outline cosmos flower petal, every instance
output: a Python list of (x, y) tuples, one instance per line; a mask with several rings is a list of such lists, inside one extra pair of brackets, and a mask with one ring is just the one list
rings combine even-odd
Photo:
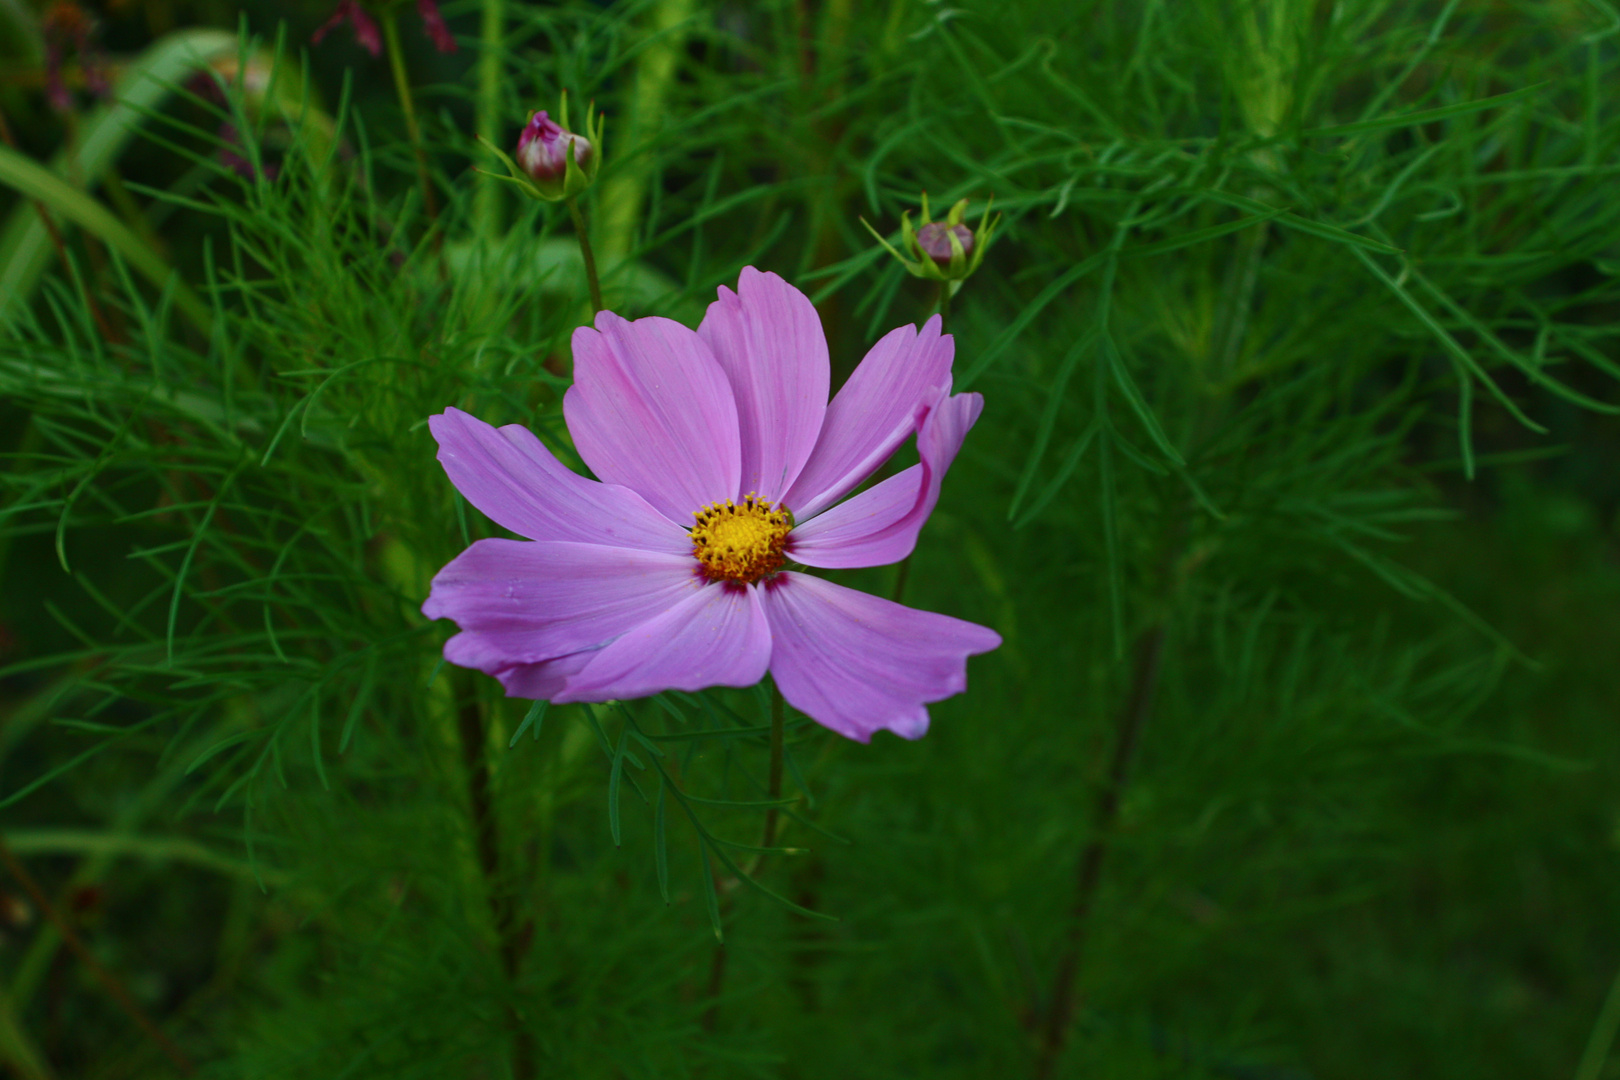
[(598, 649), (568, 655), (537, 663), (517, 665), (494, 673), (509, 697), (551, 701), (564, 687), (568, 678), (577, 673), (595, 656)]
[(926, 705), (949, 697), (966, 689), (966, 657), (997, 648), (1001, 637), (989, 629), (948, 616), (914, 609), (798, 573), (779, 574), (761, 592), (772, 635), (771, 674), (786, 701), (825, 727), (864, 744), (880, 728), (912, 740), (925, 734), (928, 724)]
[(895, 562), (911, 554), (920, 531), (938, 501), (943, 478), (982, 409), (982, 397), (974, 392), (947, 397), (930, 409), (922, 410), (918, 439), (920, 464), (889, 478), (794, 529), (787, 548), (790, 557), (807, 565), (826, 568), (870, 567)]
[(422, 611), (429, 619), (452, 618), (462, 630), (445, 645), (446, 660), (492, 674), (522, 664), (533, 664), (600, 647), (652, 619), (701, 588), (691, 557), (587, 543), (486, 539), (474, 543), (437, 573)]
[(919, 332), (911, 325), (896, 328), (875, 344), (828, 406), (819, 439), (806, 464), (782, 500), (802, 523), (825, 509), (869, 477), (914, 430), (916, 409), (933, 401), (949, 384), (954, 351), (953, 338), (940, 334), (940, 318), (931, 317)]
[(710, 584), (600, 650), (551, 700), (556, 702), (591, 701), (639, 697), (670, 689), (694, 691), (710, 686), (751, 686), (764, 676), (771, 657), (771, 634), (756, 588)]
[(596, 316), (596, 328), (578, 328), (572, 336), (576, 381), (564, 397), (566, 421), (581, 457), (601, 481), (631, 488), (673, 521), (686, 524), (700, 507), (735, 496), (740, 476), (739, 428), (732, 387), (709, 348), (694, 331), (669, 319), (650, 317), (630, 322), (604, 310)]
[(429, 426), (440, 447), (438, 457), (453, 484), (474, 506), (499, 525), (532, 540), (585, 542), (679, 554), (691, 551), (687, 533), (628, 488), (589, 480), (564, 467), (530, 430), (515, 424), (498, 429), (460, 410), (448, 407), (443, 414), (430, 417)]
[(741, 445), (741, 480), (737, 498), (753, 491), (768, 502), (778, 501), (798, 476), (817, 441), (827, 407), (830, 373), (827, 345), (818, 314), (808, 298), (776, 274), (743, 268), (736, 293), (722, 286), (698, 330), (726, 374), (736, 399)]

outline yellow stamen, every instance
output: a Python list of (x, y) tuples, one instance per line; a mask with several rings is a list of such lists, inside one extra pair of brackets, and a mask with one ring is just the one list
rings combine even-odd
[(696, 523), (691, 530), (693, 553), (709, 580), (752, 584), (776, 572), (786, 562), (783, 551), (792, 523), (792, 515), (779, 504), (774, 508), (751, 492), (739, 506), (730, 500), (704, 507), (695, 513)]

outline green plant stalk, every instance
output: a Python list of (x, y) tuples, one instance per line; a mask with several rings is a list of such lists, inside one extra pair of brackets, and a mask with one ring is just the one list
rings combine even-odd
[(51, 1076), (42, 1053), (34, 1044), (23, 1027), (4, 987), (0, 985), (0, 1062), (9, 1067), (25, 1080), (48, 1080)]
[[(482, 0), (481, 53), (478, 64), (477, 133), (493, 145), (501, 145), (501, 88), (502, 76), (501, 55), (504, 33), (504, 0)], [(487, 241), (495, 238), (501, 230), (503, 203), (501, 182), (492, 175), (479, 172), (474, 214), (477, 233)]]
[[(457, 728), (465, 766), (476, 851), (487, 894), (487, 898), (505, 976), (514, 989), (521, 969), (524, 949), (517, 925), (512, 894), (503, 879), (498, 826), (492, 791), (486, 728), (473, 679), (462, 671), (452, 679), (463, 698), (457, 708)], [(513, 1037), (511, 1072), (513, 1080), (530, 1080), (535, 1074), (533, 1041), (509, 997), (507, 1011)]]
[(567, 203), (574, 226), (582, 258), (593, 311), (593, 316), (603, 310), (604, 306), (594, 253), (589, 239), (587, 223), (584, 214), (578, 205), (577, 198), (569, 197)]
[(1617, 1034), (1620, 1030), (1620, 973), (1617, 974), (1595, 1023), (1575, 1074), (1575, 1080), (1598, 1080), (1602, 1074)]
[[(785, 703), (780, 691), (773, 683), (771, 694), (770, 753), (767, 786), (767, 798), (772, 801), (780, 800), (785, 756)], [(717, 1026), (719, 997), (723, 987), (727, 965), (726, 946), (722, 943), (717, 945), (712, 956), (708, 982), (705, 994), (708, 1004), (701, 1019), (702, 1030), (712, 1033)], [(776, 840), (779, 812), (777, 807), (771, 806), (767, 810), (760, 847), (771, 847)], [(745, 871), (750, 876), (756, 871), (765, 853), (760, 851), (750, 862)], [(727, 893), (722, 902), (722, 918), (731, 911), (731, 894)]]
[(695, 0), (659, 0), (654, 10), (649, 34), (655, 39), (639, 55), (627, 116), (614, 140), (630, 152), (616, 156), (627, 164), (604, 181), (598, 201), (601, 228), (600, 237), (604, 264), (610, 273), (629, 256), (651, 172), (651, 159), (640, 144), (659, 127), (686, 38), (676, 29), (692, 18)]
[(1100, 882), (1109, 836), (1115, 824), (1137, 744), (1154, 705), (1161, 666), (1166, 627), (1162, 620), (1145, 632), (1138, 641), (1131, 690), (1119, 717), (1107, 782), (1099, 796), (1092, 826), (1093, 837), (1083, 852), (1078, 866), (1076, 898), (1070, 913), (1068, 939), (1058, 962), (1050, 1004), (1041, 1023), (1034, 1075), (1039, 1080), (1052, 1076), (1063, 1051), (1076, 1002), (1075, 987), (1090, 914)]
[[(784, 760), (785, 710), (784, 700), (779, 688), (773, 683), (771, 697), (770, 749), (767, 799), (780, 800)], [(778, 808), (772, 805), (767, 810), (761, 847), (771, 847), (775, 839), (778, 822)]]
[[(0, 147), (0, 183), (11, 187), (27, 198), (38, 202), (104, 240), (138, 272), (160, 289), (173, 289), (175, 306), (205, 333), (211, 328), (212, 317), (208, 308), (165, 262), (133, 232), (99, 202), (32, 160), (5, 147)], [(8, 267), (0, 265), (0, 279), (7, 275)]]
[(397, 19), (394, 11), (391, 7), (381, 18), (391, 70), (416, 162), (424, 209), (430, 221), (436, 221), (438, 213), (437, 198), (433, 190), (426, 152), (423, 143), (397, 29)]
[(952, 297), (952, 282), (941, 280), (938, 284), (938, 292), (936, 310), (941, 320), (941, 334), (949, 333), (950, 306)]
[(891, 600), (897, 603), (901, 603), (907, 584), (912, 554), (908, 554), (899, 564), (891, 594)]

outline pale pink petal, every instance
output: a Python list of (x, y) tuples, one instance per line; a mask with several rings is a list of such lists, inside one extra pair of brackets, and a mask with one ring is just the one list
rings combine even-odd
[(942, 700), (966, 689), (966, 657), (996, 648), (1002, 639), (990, 629), (947, 616), (913, 609), (799, 573), (785, 572), (772, 579), (761, 591), (772, 636), (771, 675), (787, 702), (827, 728), (860, 742), (868, 742), (875, 731), (885, 728), (905, 738), (919, 738), (929, 727), (925, 704)]
[(752, 492), (769, 502), (777, 501), (798, 476), (817, 441), (827, 407), (830, 372), (827, 345), (818, 314), (807, 297), (776, 274), (743, 268), (736, 293), (722, 286), (698, 330), (723, 369), (735, 394), (741, 441), (741, 478), (738, 497)]
[(438, 456), (453, 484), (474, 506), (499, 525), (534, 540), (587, 542), (680, 554), (691, 551), (687, 533), (628, 488), (589, 480), (564, 467), (530, 430), (516, 424), (497, 429), (458, 409), (448, 407), (443, 414), (430, 417), (429, 426), (440, 447)]
[(982, 409), (982, 397), (975, 392), (948, 397), (930, 409), (922, 410), (918, 438), (920, 464), (909, 468), (793, 529), (786, 548), (791, 558), (807, 565), (826, 568), (870, 567), (895, 562), (911, 554), (920, 531), (938, 501), (942, 479)]
[(954, 349), (953, 338), (940, 334), (940, 318), (934, 315), (919, 332), (911, 325), (896, 328), (876, 343), (829, 404), (818, 440), (804, 467), (782, 500), (801, 523), (829, 506), (869, 477), (914, 430), (916, 410), (949, 388)]
[(569, 655), (538, 663), (520, 665), (494, 672), (494, 676), (500, 681), (508, 697), (551, 701), (563, 688), (568, 678), (577, 673), (596, 655), (596, 650)]
[(492, 673), (521, 664), (536, 663), (599, 647), (642, 625), (697, 591), (703, 585), (691, 557), (585, 543), (485, 539), (476, 542), (436, 574), (422, 612), (430, 619), (452, 618), (463, 631), (447, 641), (444, 657), (452, 663)]
[(771, 656), (771, 634), (756, 588), (711, 584), (604, 647), (551, 700), (555, 702), (592, 701), (639, 697), (670, 689), (694, 691), (711, 686), (751, 686), (763, 678)]
[(565, 393), (565, 417), (581, 457), (601, 481), (631, 488), (673, 521), (687, 526), (702, 506), (737, 495), (740, 461), (737, 412), (730, 384), (708, 347), (694, 331), (666, 318), (650, 317), (630, 322), (604, 310), (596, 315), (596, 328), (580, 327), (572, 337), (576, 383)]

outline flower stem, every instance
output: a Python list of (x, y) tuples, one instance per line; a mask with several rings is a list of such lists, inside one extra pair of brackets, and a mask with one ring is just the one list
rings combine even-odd
[(891, 598), (896, 603), (901, 602), (908, 579), (911, 557), (909, 553), (900, 563), (896, 576)]
[(124, 987), (97, 959), (55, 907), (38, 883), (0, 839), (0, 863), (30, 896), (39, 910), (54, 927), (62, 940), (119, 1006), (165, 1054), (181, 1074), (189, 1076), (195, 1072), (195, 1066), (171, 1039), (161, 1031), (139, 1006)]
[[(467, 695), (457, 710), (457, 725), (465, 766), (478, 860), (483, 877), (504, 974), (515, 990), (528, 937), (518, 926), (513, 898), (502, 880), (498, 826), (493, 803), (487, 745), (487, 731), (470, 679), (457, 679), (458, 690)], [(513, 1035), (511, 1075), (515, 1080), (530, 1080), (535, 1075), (534, 1042), (509, 996), (507, 1006), (507, 1020)]]
[[(768, 799), (774, 801), (781, 798), (782, 779), (784, 759), (784, 739), (785, 717), (784, 699), (779, 689), (773, 683), (771, 700), (770, 753), (768, 779)], [(778, 820), (778, 807), (772, 806), (767, 809), (761, 847), (771, 847), (775, 839)]]
[(414, 106), (413, 96), (405, 68), (394, 9), (391, 7), (380, 16), (396, 90), (403, 112), (417, 165), (419, 182), (422, 190), (424, 209), (430, 221), (436, 220), (438, 212), (437, 198), (432, 186), (428, 163)]
[[(767, 786), (768, 800), (775, 801), (781, 798), (785, 748), (785, 704), (780, 690), (773, 684), (771, 697), (770, 750)], [(727, 957), (726, 946), (717, 945), (712, 956), (708, 981), (705, 993), (708, 1003), (701, 1020), (702, 1030), (711, 1034), (717, 1026), (719, 1000), (725, 980)], [(778, 808), (772, 805), (767, 810), (761, 847), (771, 847), (775, 841), (778, 822)], [(757, 853), (744, 871), (749, 877), (755, 872), (765, 855)], [(729, 891), (721, 899), (722, 921), (730, 913), (732, 902)]]
[[(502, 60), (505, 0), (482, 0), (481, 51), (478, 63), (477, 128), (481, 136), (493, 144), (498, 144), (500, 139)], [(480, 173), (474, 213), (477, 230), (486, 240), (492, 239), (500, 232), (502, 212), (502, 186), (494, 176)]]
[(604, 309), (594, 255), (589, 239), (586, 219), (575, 198), (570, 196), (566, 201), (573, 221), (583, 261), (594, 315)]
[(1077, 868), (1077, 891), (1070, 915), (1068, 939), (1059, 960), (1050, 1005), (1042, 1025), (1034, 1074), (1037, 1080), (1045, 1080), (1053, 1074), (1065, 1044), (1075, 1005), (1074, 989), (1090, 915), (1100, 880), (1109, 837), (1118, 816), (1132, 758), (1155, 701), (1166, 630), (1163, 620), (1147, 630), (1137, 642), (1133, 679), (1129, 695), (1119, 716), (1108, 780), (1099, 797), (1093, 819), (1092, 838), (1083, 852)]
[(938, 284), (937, 312), (941, 319), (941, 333), (948, 333), (951, 297), (951, 282), (942, 280)]

